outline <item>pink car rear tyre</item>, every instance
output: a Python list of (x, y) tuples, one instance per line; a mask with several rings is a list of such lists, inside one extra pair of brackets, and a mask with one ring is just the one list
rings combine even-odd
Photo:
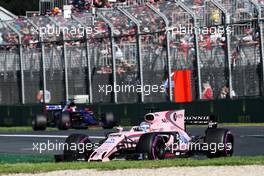
[(228, 157), (233, 155), (234, 149), (234, 137), (232, 133), (227, 129), (221, 128), (215, 128), (211, 129), (207, 129), (206, 134), (204, 140), (205, 144), (207, 144), (209, 149), (207, 152), (207, 156), (208, 158), (223, 157)]

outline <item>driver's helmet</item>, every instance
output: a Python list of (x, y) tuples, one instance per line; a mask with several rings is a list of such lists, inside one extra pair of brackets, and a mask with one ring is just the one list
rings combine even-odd
[(77, 108), (76, 104), (73, 102), (71, 102), (68, 107), (69, 110), (73, 112), (76, 112), (76, 108)]
[(150, 128), (150, 124), (146, 122), (141, 122), (140, 124), (140, 128), (145, 132), (147, 132)]
[(76, 107), (76, 104), (72, 101), (69, 105), (69, 107)]

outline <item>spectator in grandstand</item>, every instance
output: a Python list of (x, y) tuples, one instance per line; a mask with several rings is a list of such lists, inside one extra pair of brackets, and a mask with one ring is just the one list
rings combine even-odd
[(246, 34), (241, 40), (244, 42), (249, 42), (253, 41), (253, 33), (252, 29), (248, 29), (246, 30)]
[(62, 10), (58, 7), (56, 7), (50, 10), (52, 11), (48, 12), (47, 13), (48, 16), (53, 16), (62, 15)]
[(16, 34), (9, 32), (7, 32), (6, 35), (3, 35), (5, 41), (9, 44), (18, 44), (18, 39)]
[(112, 72), (112, 68), (109, 66), (103, 66), (99, 68), (96, 72), (98, 74), (111, 74)]
[(117, 74), (120, 75), (121, 75), (126, 72), (124, 68), (122, 66), (122, 65), (118, 67), (117, 70)]
[(260, 38), (259, 32), (258, 28), (257, 30), (256, 28), (253, 32), (253, 40), (255, 41), (259, 41), (259, 36)]
[(226, 99), (227, 98), (229, 94), (229, 90), (227, 86), (226, 86), (222, 87), (222, 88), (220, 92), (219, 98), (222, 99)]
[(122, 62), (124, 59), (123, 53), (119, 46), (115, 45), (115, 49), (116, 59), (118, 62)]
[(92, 0), (88, 1), (86, 0), (73, 0), (69, 2), (71, 3), (69, 4), (71, 4), (73, 8), (71, 9), (75, 12), (77, 12), (85, 10), (90, 10), (90, 9), (92, 5)]
[(206, 59), (205, 58), (209, 60), (213, 59), (212, 58), (211, 53), (212, 55), (211, 49), (212, 51), (212, 45), (210, 35), (199, 35), (203, 37), (200, 38), (199, 46), (202, 52), (200, 53), (202, 54), (204, 58), (202, 59)]
[(232, 59), (232, 66), (235, 67), (236, 65), (236, 63), (239, 57), (239, 51), (237, 51), (237, 48), (233, 48), (235, 49), (232, 49), (231, 53)]
[(108, 0), (94, 0), (94, 6), (97, 8), (108, 8), (112, 6), (108, 3)]
[(71, 0), (70, 3), (71, 5), (72, 3), (73, 9), (74, 12), (78, 12), (86, 10), (91, 10), (93, 6), (94, 7), (99, 8), (104, 8), (111, 7), (110, 2), (109, 4), (108, 0)]
[(221, 17), (220, 12), (219, 10), (213, 10), (211, 13), (211, 20), (215, 23), (219, 23), (221, 21)]
[[(227, 86), (225, 86), (221, 89), (219, 97), (220, 99), (224, 99), (229, 98), (230, 94), (229, 87)], [(231, 92), (231, 97), (235, 97), (236, 95), (235, 91), (233, 89)]]
[(45, 99), (45, 103), (49, 103), (51, 99), (51, 95), (50, 91), (46, 90), (45, 93), (45, 98), (44, 95), (43, 90), (39, 90), (37, 94), (36, 99), (38, 103), (43, 103), (44, 101), (44, 97)]
[(70, 3), (74, 8), (80, 8), (78, 9), (84, 8), (85, 4), (85, 0), (71, 0)]
[(186, 64), (187, 62), (188, 56), (189, 46), (188, 38), (189, 38), (186, 34), (186, 36), (180, 39), (180, 42), (179, 49), (183, 54), (185, 62)]
[(124, 72), (134, 72), (136, 68), (135, 69), (135, 64), (131, 64), (127, 61), (129, 60), (124, 59), (121, 63), (121, 67), (123, 68)]
[(211, 33), (210, 38), (210, 39), (213, 44), (219, 44), (225, 42), (225, 37), (223, 37), (223, 34), (216, 32), (213, 33)]
[(207, 83), (203, 83), (203, 87), (204, 89), (202, 93), (202, 99), (205, 100), (209, 100), (213, 99), (213, 91), (209, 83), (210, 82), (205, 82)]
[[(91, 7), (100, 8), (111, 8), (116, 5), (122, 6), (127, 5), (131, 5), (140, 4), (137, 2), (134, 1), (136, 0), (117, 0), (114, 2), (109, 2), (109, 0), (71, 0), (70, 3), (73, 7), (73, 10), (74, 12), (78, 12), (86, 10), (90, 10), (93, 8)], [(149, 3), (155, 3), (160, 1), (162, 0), (148, 0)]]
[(5, 43), (5, 42), (2, 36), (3, 35), (0, 31), (0, 45), (6, 44)]
[(264, 0), (259, 0), (259, 3), (263, 5), (264, 5)]
[(202, 4), (202, 0), (194, 0), (194, 4), (197, 5), (201, 5)]

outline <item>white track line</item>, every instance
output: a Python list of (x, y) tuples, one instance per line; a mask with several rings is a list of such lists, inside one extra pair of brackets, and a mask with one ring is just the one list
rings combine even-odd
[[(69, 136), (63, 135), (34, 135), (18, 134), (0, 134), (0, 137), (14, 137), (29, 138), (66, 138)], [(94, 139), (103, 139), (106, 137), (100, 136), (89, 136), (89, 138)]]

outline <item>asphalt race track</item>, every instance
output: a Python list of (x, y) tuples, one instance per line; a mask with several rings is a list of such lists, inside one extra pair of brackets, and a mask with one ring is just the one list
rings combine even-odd
[[(101, 140), (107, 132), (114, 131), (112, 130), (101, 130), (89, 129), (87, 130), (80, 130), (58, 131), (48, 132), (44, 131), (40, 132), (20, 133), (0, 133), (0, 153), (11, 154), (40, 154), (40, 150), (34, 149), (33, 151), (34, 146), (42, 144), (44, 148), (48, 143), (56, 145), (56, 144), (63, 143), (65, 139), (69, 134), (76, 133), (80, 133), (89, 135), (92, 140), (97, 141)], [(239, 156), (251, 156), (264, 155), (264, 127), (228, 127), (233, 133), (235, 137), (235, 142), (234, 155)], [(192, 135), (203, 135), (205, 128), (195, 127), (188, 130)], [(41, 152), (43, 154), (59, 154), (63, 151), (54, 148), (53, 150), (48, 151), (46, 150)], [(52, 150), (52, 145), (50, 147)]]

